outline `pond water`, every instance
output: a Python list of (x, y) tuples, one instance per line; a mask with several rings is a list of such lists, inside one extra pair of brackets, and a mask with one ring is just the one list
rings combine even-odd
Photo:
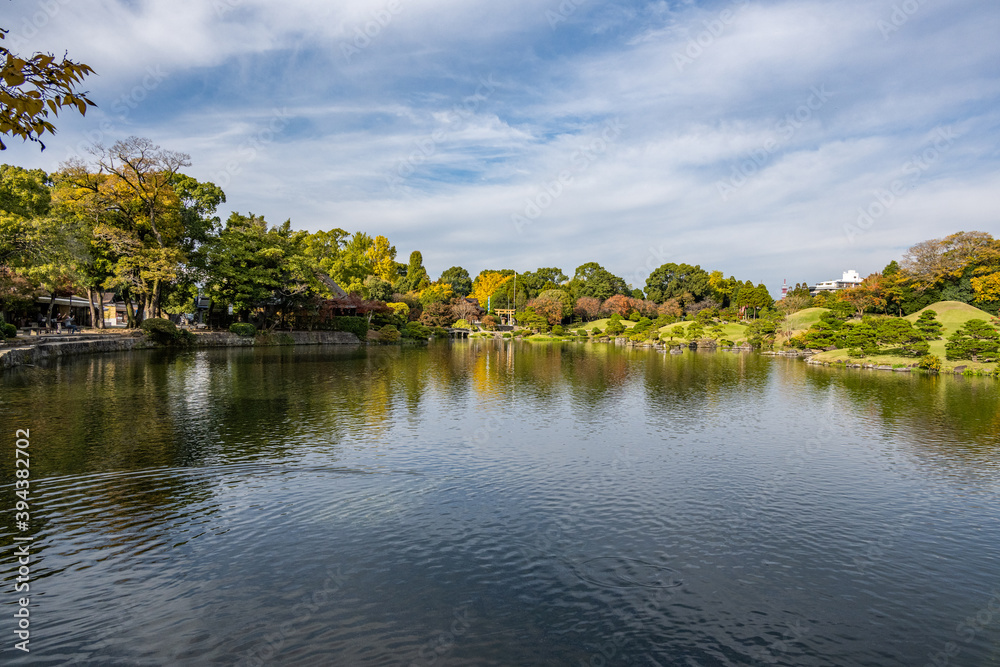
[[(14, 506), (14, 429), (30, 429), (31, 527), (27, 534), (3, 522), (3, 661), (13, 664), (559, 665), (983, 665), (1000, 663), (1000, 384), (996, 380), (827, 369), (796, 360), (726, 353), (672, 355), (600, 345), (468, 341), (413, 348), (279, 348), (151, 352), (83, 357), (6, 371), (0, 378), (1, 461), (5, 503)], [(15, 536), (32, 535), (30, 656), (14, 649)]]

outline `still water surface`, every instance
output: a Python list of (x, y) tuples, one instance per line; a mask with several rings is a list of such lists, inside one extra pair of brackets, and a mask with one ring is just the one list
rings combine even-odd
[[(0, 379), (2, 494), (13, 505), (13, 429), (31, 428), (32, 552), (30, 664), (159, 665), (854, 665), (1000, 665), (1000, 384), (993, 380), (834, 370), (807, 366), (801, 361), (722, 353), (673, 356), (601, 345), (537, 345), (476, 341), (434, 344), (425, 349), (271, 348), (92, 356), (7, 371)], [(13, 526), (3, 522), (2, 662), (28, 664), (13, 646)]]

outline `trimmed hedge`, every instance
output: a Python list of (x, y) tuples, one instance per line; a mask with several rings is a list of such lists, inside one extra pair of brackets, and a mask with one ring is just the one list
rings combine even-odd
[(339, 316), (335, 318), (334, 325), (336, 330), (353, 333), (361, 340), (366, 340), (368, 331), (368, 322), (366, 318), (354, 316)]
[(237, 323), (230, 324), (229, 331), (234, 334), (243, 337), (253, 337), (258, 333), (255, 325), (248, 323)]

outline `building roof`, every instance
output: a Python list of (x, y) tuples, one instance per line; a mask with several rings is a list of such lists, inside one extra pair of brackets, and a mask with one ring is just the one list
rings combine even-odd
[(317, 271), (316, 274), (317, 279), (332, 292), (335, 298), (344, 298), (348, 296), (347, 294), (330, 276), (323, 272)]

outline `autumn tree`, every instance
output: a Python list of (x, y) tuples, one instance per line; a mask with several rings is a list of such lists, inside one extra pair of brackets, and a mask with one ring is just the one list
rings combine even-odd
[(386, 236), (377, 235), (365, 251), (372, 273), (380, 279), (389, 283), (395, 282), (399, 277), (395, 260), (396, 254), (396, 248), (390, 244)]
[(96, 234), (117, 254), (114, 271), (117, 286), (127, 286), (140, 301), (140, 321), (145, 310), (154, 315), (158, 314), (164, 287), (177, 278), (181, 263), (186, 259), (183, 242), (186, 236), (184, 208), (175, 185), (180, 168), (191, 165), (188, 154), (162, 149), (147, 138), (131, 137), (107, 147), (97, 143), (90, 151), (96, 160), (93, 167), (76, 157), (63, 165), (60, 179), (67, 187), (63, 189), (62, 203), (73, 210), (78, 217), (93, 219)]
[(683, 309), (678, 299), (676, 298), (671, 298), (659, 305), (657, 311), (658, 315), (670, 318), (680, 318), (683, 314)]
[(452, 303), (452, 315), (457, 320), (463, 320), (472, 321), (479, 318), (484, 310), (471, 301), (461, 296), (457, 296)]
[(527, 307), (546, 318), (550, 325), (558, 324), (565, 318), (572, 314), (572, 299), (568, 293), (562, 290), (552, 289), (544, 291), (535, 298), (528, 302)]
[(623, 317), (627, 317), (635, 308), (635, 304), (637, 300), (629, 296), (618, 294), (611, 297), (604, 301), (601, 309), (612, 314), (617, 314)]
[(574, 314), (580, 317), (583, 321), (587, 321), (597, 319), (601, 310), (601, 302), (598, 298), (584, 296), (577, 299), (574, 305)]
[[(44, 151), (45, 146), (40, 137), (45, 133), (54, 134), (56, 130), (48, 115), (58, 116), (60, 110), (69, 107), (84, 116), (88, 107), (97, 106), (87, 96), (87, 92), (78, 92), (77, 87), (94, 71), (90, 66), (72, 61), (65, 57), (58, 61), (53, 54), (36, 53), (29, 57), (21, 57), (0, 45), (0, 58), (4, 62), (0, 71), (0, 136), (7, 135), (38, 143)], [(5, 39), (8, 30), (0, 29), (0, 40)], [(8, 148), (0, 139), (0, 151)]]
[(449, 327), (457, 320), (454, 316), (450, 305), (442, 302), (431, 302), (425, 306), (422, 314), (419, 321), (429, 327)]
[(438, 281), (429, 285), (419, 292), (418, 297), (425, 308), (432, 303), (448, 303), (455, 296), (450, 283), (442, 282)]
[(918, 289), (925, 290), (939, 284), (946, 279), (959, 277), (970, 264), (977, 262), (983, 253), (996, 253), (996, 245), (992, 236), (984, 232), (957, 232), (942, 239), (933, 239), (921, 242), (908, 249), (903, 258), (902, 268), (911, 277)]
[(844, 290), (838, 293), (838, 300), (849, 304), (855, 311), (857, 317), (861, 318), (867, 310), (885, 307), (886, 301), (882, 288), (883, 281), (881, 273), (873, 273), (866, 277), (861, 284)]
[(503, 284), (509, 280), (513, 280), (513, 270), (508, 273), (497, 271), (487, 271), (483, 270), (476, 278), (473, 283), (473, 288), (470, 296), (478, 301), (481, 307), (485, 309), (489, 307), (488, 303), (491, 296)]

